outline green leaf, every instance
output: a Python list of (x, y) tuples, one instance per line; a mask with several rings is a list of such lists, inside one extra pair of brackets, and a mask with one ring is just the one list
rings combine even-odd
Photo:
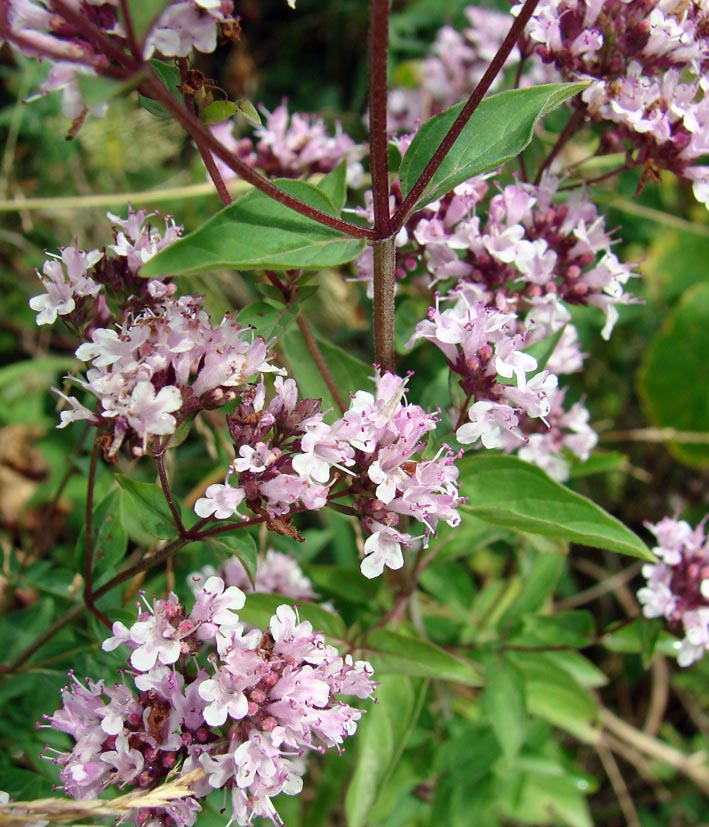
[[(151, 58), (149, 62), (151, 66), (164, 86), (168, 89), (175, 99), (182, 104), (182, 97), (178, 88), (181, 82), (180, 72), (174, 62), (170, 63)], [(170, 119), (172, 117), (162, 105), (156, 101), (139, 93), (138, 97), (141, 104), (145, 109), (155, 116), (165, 119)]]
[(475, 589), (472, 579), (460, 562), (452, 559), (442, 560), (437, 558), (434, 563), (423, 571), (418, 583), (430, 594), (443, 605), (449, 608), (456, 614), (463, 617), (467, 615), (474, 599)]
[(209, 124), (215, 124), (232, 117), (239, 108), (236, 103), (226, 100), (216, 100), (202, 108), (199, 113), (199, 118), (202, 123)]
[[(506, 91), (483, 100), (466, 125), (426, 188), (417, 205), (422, 206), (440, 197), (471, 177), (497, 168), (520, 154), (532, 139), (536, 125), (542, 117), (585, 88), (587, 83), (545, 85), (531, 88)], [(409, 193), (463, 107), (461, 103), (435, 116), (421, 126), (405, 155), (400, 168), (401, 185), (404, 196)]]
[(345, 808), (348, 827), (365, 827), (368, 823), (368, 817), (396, 768), (409, 736), (418, 719), (426, 693), (425, 683), (400, 677), (384, 677), (376, 691), (377, 703), (369, 708), (360, 725), (356, 740), (358, 752), (356, 768), (345, 798)]
[[(98, 584), (101, 574), (113, 574), (115, 566), (125, 555), (128, 543), (128, 535), (120, 519), (120, 507), (121, 491), (113, 490), (96, 506), (93, 512), (93, 547), (94, 575)], [(86, 541), (86, 529), (83, 525), (76, 545), (75, 558), (79, 570), (83, 570), (85, 563)]]
[(221, 560), (231, 556), (236, 556), (244, 568), (253, 587), (256, 575), (258, 552), (255, 540), (249, 533), (243, 530), (239, 530), (237, 525), (233, 534), (225, 534), (205, 539), (206, 545), (216, 552), (217, 556)]
[(12, 801), (26, 801), (51, 796), (57, 788), (52, 785), (50, 780), (42, 777), (38, 773), (23, 769), (11, 768), (2, 770), (2, 783), (3, 791), (8, 793)]
[(480, 686), (483, 682), (482, 676), (478, 668), (471, 662), (458, 657), (422, 639), (413, 638), (385, 630), (373, 630), (368, 633), (362, 645), (367, 659), (371, 661), (377, 674), (396, 674), (450, 681), (470, 686)]
[(552, 659), (539, 652), (527, 653), (515, 652), (508, 654), (510, 661), (515, 664), (524, 677), (527, 708), (529, 713), (565, 730), (586, 743), (595, 743), (598, 734), (596, 727), (598, 712), (596, 705), (586, 690), (567, 672), (555, 664)]
[(0, 368), (0, 423), (5, 424), (20, 423), (26, 425), (30, 422), (34, 425), (48, 424), (50, 426), (57, 421), (58, 416), (47, 417), (45, 410), (46, 393), (57, 380), (57, 375), (76, 367), (77, 361), (71, 357), (47, 356), (34, 359), (16, 362)]
[[(150, 30), (163, 10), (173, 1), (171, 0), (127, 0), (127, 7), (134, 34), (137, 40), (142, 43), (145, 36)], [(120, 16), (123, 17), (122, 11), (119, 11)]]
[(591, 457), (585, 461), (575, 460), (572, 461), (569, 474), (571, 480), (602, 473), (616, 472), (627, 473), (630, 467), (630, 463), (627, 455), (613, 451), (594, 451)]
[(25, 648), (33, 642), (42, 632), (48, 628), (55, 615), (55, 601), (48, 597), (36, 601), (26, 608), (9, 613), (0, 618), (0, 650), (3, 654), (3, 662), (9, 662)]
[(605, 673), (580, 653), (572, 650), (559, 650), (545, 653), (546, 658), (565, 671), (582, 687), (593, 689), (608, 685), (609, 680)]
[(304, 572), (318, 591), (322, 590), (335, 596), (339, 599), (354, 603), (365, 604), (370, 603), (375, 595), (373, 591), (371, 582), (363, 578), (353, 577), (352, 567), (306, 564), (302, 566)]
[(564, 568), (565, 557), (558, 553), (539, 553), (536, 557), (532, 566), (521, 579), (521, 588), (510, 605), (502, 615), (499, 624), (501, 628), (509, 627), (526, 614), (541, 610), (553, 592)]
[[(472, 783), (463, 780), (454, 786), (446, 785), (445, 780), (435, 792), (434, 815), (430, 823), (447, 827), (499, 827), (500, 821), (498, 814), (499, 806), (499, 796), (495, 778), (488, 774), (479, 781)], [(468, 746), (469, 753), (471, 745), (469, 741)]]
[(644, 260), (643, 267), (643, 278), (652, 299), (667, 302), (673, 302), (679, 298), (685, 290), (693, 285), (706, 282), (706, 263), (709, 258), (709, 228), (704, 224), (696, 224), (696, 232), (674, 230), (664, 225), (661, 232), (653, 233), (652, 243)]
[(611, 651), (615, 652), (640, 654), (645, 662), (648, 654), (651, 649), (669, 657), (676, 657), (679, 643), (677, 639), (669, 633), (662, 631), (662, 623), (657, 619), (649, 619), (641, 615), (629, 623), (625, 623), (616, 628), (612, 628), (605, 632), (602, 638), (603, 645)]
[(520, 672), (509, 660), (490, 657), (486, 662), (486, 675), (488, 682), (482, 694), (482, 710), (494, 733), (508, 762), (516, 756), (525, 740), (525, 725), (527, 716), (524, 681)]
[(346, 629), (343, 621), (338, 615), (317, 605), (300, 600), (294, 600), (279, 594), (265, 594), (258, 593), (247, 595), (245, 607), (238, 613), (241, 620), (255, 626), (266, 628), (277, 608), (284, 604), (296, 607), (301, 621), (310, 621), (315, 631), (321, 631), (329, 638), (340, 641), (346, 640)]
[(248, 122), (256, 126), (261, 125), (261, 118), (258, 111), (248, 99), (242, 98), (237, 101), (237, 106), (238, 110)]
[[(289, 373), (295, 378), (302, 396), (322, 399), (322, 409), (337, 412), (339, 409), (308, 349), (301, 333), (297, 328), (293, 327), (287, 331), (280, 341), (290, 369)], [(372, 380), (373, 368), (339, 347), (326, 341), (316, 334), (316, 339), (321, 352), (329, 368), (343, 399), (347, 402), (349, 393), (359, 390), (375, 390)]]
[(295, 321), (300, 308), (297, 301), (286, 306), (267, 300), (250, 303), (238, 313), (238, 324), (252, 326), (256, 332), (267, 341), (273, 337), (280, 338)]
[(553, 354), (564, 332), (566, 326), (562, 326), (561, 328), (546, 339), (535, 343), (525, 348), (525, 352), (537, 360), (537, 370), (541, 371), (546, 368), (547, 363)]
[(647, 350), (639, 376), (639, 390), (643, 406), (650, 421), (658, 427), (696, 434), (702, 443), (669, 442), (669, 448), (675, 457), (691, 467), (709, 467), (709, 361), (706, 356), (709, 351), (709, 283), (702, 283), (689, 288)]
[(560, 538), (583, 545), (605, 549), (651, 561), (656, 560), (641, 540), (620, 522), (588, 499), (571, 491), (550, 478), (540, 468), (513, 457), (468, 455), (460, 463), (461, 493), (469, 499), (462, 510), (491, 523), (531, 533)]
[(574, 648), (583, 648), (593, 644), (595, 637), (595, 624), (593, 616), (590, 612), (578, 610), (565, 612), (549, 616), (527, 615), (524, 619), (524, 627), (526, 632), (531, 633), (539, 643), (555, 646), (568, 646)]
[(335, 206), (339, 215), (345, 205), (347, 196), (346, 173), (346, 162), (343, 161), (322, 179), (318, 184), (318, 189), (326, 195)]
[[(136, 531), (142, 532), (150, 542), (159, 539), (173, 539), (177, 533), (174, 521), (163, 492), (159, 485), (135, 481), (125, 476), (117, 474), (116, 480), (121, 488), (120, 496), (122, 523), (129, 535), (134, 536)], [(146, 538), (135, 538), (142, 540)]]
[[(336, 266), (353, 260), (364, 249), (364, 241), (351, 238), (300, 214), (258, 191), (254, 191), (219, 212), (195, 231), (171, 245), (155, 256), (141, 268), (141, 276), (148, 277), (192, 273), (223, 268), (244, 270), (263, 269), (283, 270), (292, 269), (319, 269)], [(337, 211), (328, 197), (316, 187), (303, 181), (281, 180), (275, 182), (283, 190), (327, 214), (335, 216)]]
[(500, 801), (501, 808), (507, 818), (516, 823), (539, 824), (562, 824), (568, 827), (594, 827), (585, 797), (579, 789), (579, 779), (564, 775), (538, 771), (518, 773), (510, 779), (509, 794)]

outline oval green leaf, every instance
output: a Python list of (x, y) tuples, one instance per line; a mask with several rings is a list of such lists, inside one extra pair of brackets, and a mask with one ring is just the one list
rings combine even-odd
[[(473, 114), (426, 188), (417, 205), (422, 206), (440, 197), (470, 177), (493, 170), (519, 155), (532, 140), (536, 124), (542, 117), (585, 88), (587, 83), (546, 84), (532, 88), (506, 91), (485, 99)], [(463, 102), (435, 116), (421, 126), (404, 157), (400, 169), (401, 186), (404, 196), (409, 193), (464, 106)]]
[(206, 539), (205, 543), (214, 551), (219, 559), (224, 559), (230, 556), (236, 556), (243, 567), (253, 587), (256, 575), (258, 554), (256, 543), (252, 536), (243, 530), (239, 531), (237, 525), (233, 534), (224, 534)]
[[(364, 247), (364, 241), (351, 238), (298, 213), (258, 191), (254, 191), (219, 212), (196, 230), (168, 247), (144, 265), (140, 274), (145, 277), (187, 274), (223, 268), (243, 270), (266, 269), (280, 270), (293, 269), (318, 269), (336, 266), (354, 260)], [(334, 217), (337, 211), (328, 196), (316, 187), (303, 181), (279, 180), (277, 184), (280, 188), (311, 206)]]
[(639, 390), (642, 403), (648, 417), (655, 426), (669, 429), (668, 440), (673, 432), (680, 432), (696, 442), (669, 441), (669, 447), (674, 456), (682, 462), (693, 467), (709, 467), (709, 361), (706, 354), (709, 350), (709, 284), (703, 283), (688, 289), (648, 348), (639, 376)]
[(511, 456), (466, 456), (460, 463), (461, 493), (468, 498), (462, 510), (478, 518), (496, 525), (557, 538), (587, 546), (609, 550), (654, 562), (655, 558), (640, 539), (619, 521), (588, 499), (555, 482), (537, 467)]
[(356, 768), (345, 799), (345, 808), (348, 827), (365, 827), (369, 822), (369, 816), (397, 766), (409, 736), (418, 719), (426, 692), (426, 684), (401, 677), (388, 677), (381, 682), (376, 691), (377, 703), (369, 708), (360, 725), (356, 738), (358, 754)]
[(484, 682), (481, 673), (473, 663), (458, 657), (425, 640), (407, 637), (396, 633), (384, 630), (375, 630), (368, 633), (362, 647), (365, 657), (373, 664), (376, 674), (396, 674), (450, 681), (470, 686), (480, 686)]
[(199, 114), (199, 118), (202, 123), (209, 124), (215, 124), (228, 119), (237, 112), (239, 108), (236, 103), (226, 100), (216, 100), (204, 107)]
[(150, 542), (156, 539), (173, 539), (178, 533), (163, 491), (159, 485), (136, 481), (117, 473), (116, 480), (121, 489), (119, 501), (121, 505), (121, 522), (128, 535), (140, 541), (146, 540)]

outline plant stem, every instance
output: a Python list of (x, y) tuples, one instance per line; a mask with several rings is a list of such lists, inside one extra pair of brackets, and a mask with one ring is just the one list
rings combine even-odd
[(324, 357), (305, 315), (301, 308), (296, 317), (296, 321), (307, 348), (325, 383), (341, 413), (344, 413), (348, 407)]
[(377, 238), (374, 230), (357, 226), (327, 214), (308, 205), (286, 192), (258, 173), (216, 139), (212, 132), (199, 121), (193, 113), (187, 111), (163, 85), (151, 66), (147, 65), (148, 75), (141, 87), (165, 108), (191, 136), (197, 144), (218, 157), (243, 179), (270, 197), (287, 207), (317, 222), (354, 238), (371, 239)]
[(388, 154), (387, 129), (387, 68), (389, 13), (389, 0), (371, 0), (368, 46), (369, 114), (369, 137), (374, 219), (374, 229), (380, 239), (387, 238), (390, 234)]
[(394, 334), (394, 313), (395, 303), (394, 299), (396, 283), (395, 262), (396, 251), (395, 244), (395, 236), (373, 243), (374, 269), (374, 300), (373, 317), (375, 352), (375, 361), (382, 370), (393, 372), (395, 367)]
[(540, 0), (525, 0), (524, 5), (512, 25), (498, 51), (489, 64), (483, 76), (465, 104), (459, 115), (443, 139), (419, 177), (392, 217), (390, 226), (391, 232), (396, 233), (403, 225), (449, 151), (488, 91), (492, 83), (502, 69), (506, 60), (523, 32), (537, 5)]
[(130, 12), (127, 0), (119, 0), (122, 21), (126, 34), (126, 38), (132, 55), (137, 62), (142, 62), (142, 48), (136, 37)]
[(184, 539), (187, 535), (178, 506), (175, 502), (166, 470), (164, 462), (164, 454), (154, 457), (158, 473), (160, 482), (165, 498), (174, 520), (180, 537)]
[(386, 129), (387, 109), (387, 64), (389, 17), (389, 0), (371, 0), (368, 50), (369, 110), (370, 148), (375, 240), (373, 246), (374, 300), (373, 319), (375, 354), (375, 361), (384, 371), (393, 371), (395, 362), (394, 345), (395, 244), (389, 210), (389, 185), (387, 133)]
[(93, 590), (94, 539), (93, 534), (93, 515), (96, 474), (100, 449), (99, 440), (95, 438), (91, 456), (87, 484), (87, 492), (85, 512), (85, 559), (84, 582), (84, 602), (88, 610), (110, 629), (112, 625), (108, 619), (98, 608), (95, 604)]
[[(210, 178), (213, 183), (222, 202), (226, 207), (233, 202), (232, 198), (212, 154), (202, 144), (199, 140), (195, 139), (195, 144), (205, 165)], [(186, 58), (179, 58), (178, 63), (182, 84), (184, 84), (188, 67), (188, 63)], [(183, 100), (186, 110), (194, 112), (194, 96), (183, 92)]]
[(535, 180), (535, 185), (539, 184), (545, 171), (549, 168), (555, 159), (568, 141), (583, 123), (583, 112), (579, 109), (575, 109), (561, 132), (558, 136), (549, 154), (539, 168)]

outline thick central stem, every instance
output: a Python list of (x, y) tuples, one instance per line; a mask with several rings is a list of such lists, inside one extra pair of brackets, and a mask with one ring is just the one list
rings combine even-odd
[(384, 370), (394, 371), (394, 302), (395, 280), (395, 246), (392, 234), (389, 207), (389, 186), (387, 120), (387, 69), (389, 14), (389, 0), (370, 0), (370, 24), (368, 46), (368, 81), (370, 166), (371, 172), (375, 240), (373, 244), (374, 303), (373, 318), (376, 363)]
[(382, 370), (394, 372), (395, 367), (394, 338), (394, 299), (396, 282), (395, 265), (396, 250), (394, 236), (373, 244), (374, 266), (374, 307), (373, 314), (375, 349), (375, 360)]
[(389, 189), (387, 123), (387, 72), (389, 9), (389, 0), (370, 0), (370, 23), (368, 49), (368, 82), (370, 166), (372, 182), (374, 229), (378, 239), (390, 236)]

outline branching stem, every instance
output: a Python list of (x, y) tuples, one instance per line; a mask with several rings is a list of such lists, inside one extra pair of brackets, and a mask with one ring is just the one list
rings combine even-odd
[(155, 457), (155, 461), (162, 490), (169, 508), (173, 517), (180, 538), (185, 539), (188, 535), (183, 523), (179, 508), (174, 499), (165, 466), (163, 454)]
[(523, 32), (537, 5), (540, 0), (526, 0), (499, 49), (488, 66), (483, 76), (465, 104), (459, 115), (443, 139), (419, 177), (392, 217), (390, 226), (391, 232), (396, 233), (405, 223), (409, 215), (415, 208), (426, 187), (488, 91), (491, 85), (503, 67), (509, 55)]

